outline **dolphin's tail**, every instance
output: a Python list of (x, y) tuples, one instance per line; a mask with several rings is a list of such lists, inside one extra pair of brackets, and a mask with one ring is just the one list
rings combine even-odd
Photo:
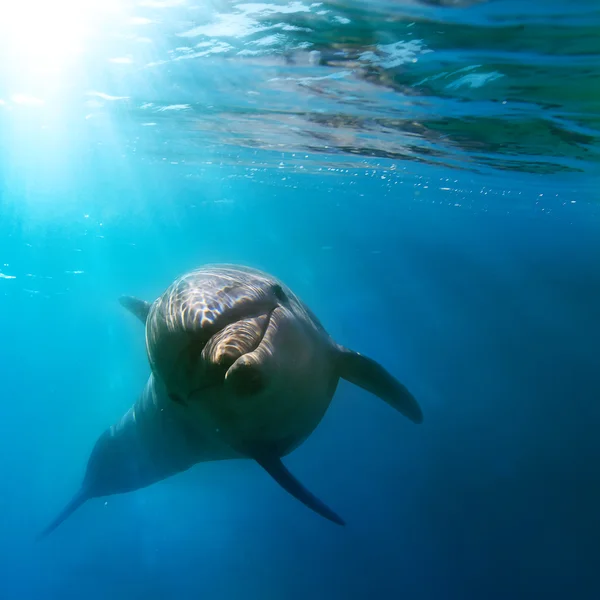
[(36, 540), (39, 541), (45, 538), (51, 533), (64, 521), (84, 503), (88, 500), (90, 496), (85, 488), (81, 488), (79, 491), (58, 515), (47, 527), (36, 536)]

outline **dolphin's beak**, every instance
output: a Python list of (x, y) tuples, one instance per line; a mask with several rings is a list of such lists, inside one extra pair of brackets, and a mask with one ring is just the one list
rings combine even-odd
[(230, 369), (241, 357), (255, 350), (261, 342), (269, 325), (272, 309), (264, 314), (242, 319), (230, 324), (211, 337), (201, 353), (202, 360), (205, 367), (210, 370), (217, 369), (222, 373), (223, 380)]

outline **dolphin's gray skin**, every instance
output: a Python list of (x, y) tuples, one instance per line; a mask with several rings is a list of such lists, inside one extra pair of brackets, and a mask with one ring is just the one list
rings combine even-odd
[(284, 489), (319, 514), (336, 523), (344, 524), (341, 518), (307, 490), (285, 467), (280, 459), (299, 446), (318, 425), (333, 398), (340, 376), (376, 395), (416, 423), (422, 422), (422, 410), (408, 390), (376, 362), (335, 343), (312, 312), (280, 281), (261, 271), (233, 265), (206, 265), (179, 278), (152, 304), (130, 297), (121, 298), (121, 303), (145, 324), (146, 348), (152, 373), (140, 397), (129, 411), (99, 437), (92, 451), (81, 488), (69, 504), (38, 537), (46, 536), (88, 499), (132, 491), (150, 485), (205, 461), (244, 458), (256, 460)]

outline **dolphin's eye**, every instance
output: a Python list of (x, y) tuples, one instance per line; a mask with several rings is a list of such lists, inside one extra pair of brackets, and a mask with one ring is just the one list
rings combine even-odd
[(272, 288), (273, 293), (277, 299), (283, 303), (287, 303), (288, 299), (280, 284), (275, 284)]

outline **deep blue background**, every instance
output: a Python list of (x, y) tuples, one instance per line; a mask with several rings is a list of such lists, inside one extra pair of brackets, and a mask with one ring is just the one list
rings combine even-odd
[[(16, 279), (0, 279), (0, 369), (2, 384), (0, 431), (0, 597), (10, 599), (315, 598), (599, 598), (597, 568), (600, 562), (599, 396), (600, 221), (591, 195), (542, 177), (512, 182), (461, 176), (447, 190), (437, 174), (363, 174), (352, 183), (344, 175), (310, 176), (268, 171), (249, 181), (238, 168), (214, 168), (190, 180), (170, 167), (121, 170), (92, 156), (64, 186), (31, 166), (28, 178), (5, 173), (2, 200), (0, 271)], [(250, 462), (208, 463), (142, 491), (87, 503), (42, 544), (33, 539), (77, 489), (93, 441), (135, 401), (148, 375), (142, 327), (116, 303), (123, 292), (152, 300), (178, 275), (197, 264), (215, 261), (242, 262), (279, 275), (313, 308), (335, 339), (380, 361), (413, 391), (424, 409), (425, 422), (417, 427), (375, 398), (343, 381), (323, 422), (307, 442), (285, 462), (310, 489), (347, 520), (347, 528), (338, 528), (305, 509)]]

